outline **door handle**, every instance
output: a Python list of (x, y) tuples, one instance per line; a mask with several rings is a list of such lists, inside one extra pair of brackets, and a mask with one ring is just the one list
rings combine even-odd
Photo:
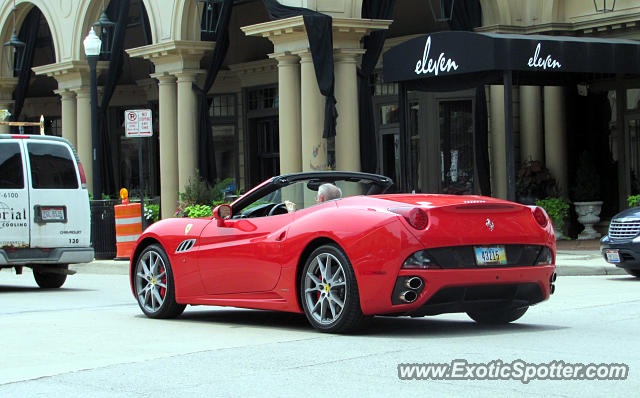
[(286, 236), (286, 231), (282, 231), (284, 232), (281, 232), (279, 236), (276, 239), (276, 241), (280, 241), (284, 240), (284, 239)]

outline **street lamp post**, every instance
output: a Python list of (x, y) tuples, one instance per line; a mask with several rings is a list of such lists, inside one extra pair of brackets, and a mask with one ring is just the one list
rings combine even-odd
[(102, 185), (100, 164), (99, 160), (102, 155), (101, 150), (101, 143), (98, 130), (97, 109), (97, 88), (96, 69), (102, 43), (100, 39), (96, 34), (92, 27), (83, 43), (90, 70), (91, 118), (92, 157), (93, 175), (93, 197), (97, 200), (101, 199), (102, 193)]

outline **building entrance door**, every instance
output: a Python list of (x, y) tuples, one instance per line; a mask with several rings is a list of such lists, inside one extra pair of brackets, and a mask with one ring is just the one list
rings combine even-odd
[(251, 171), (250, 175), (251, 182), (250, 186), (254, 186), (264, 181), (269, 178), (280, 174), (279, 153), (279, 121), (277, 116), (273, 117), (268, 117), (253, 119), (250, 120), (252, 146), (250, 162)]
[(473, 113), (472, 100), (445, 100), (438, 103), (439, 119), (440, 153), (440, 192), (448, 194), (474, 194), (475, 170), (473, 123)]

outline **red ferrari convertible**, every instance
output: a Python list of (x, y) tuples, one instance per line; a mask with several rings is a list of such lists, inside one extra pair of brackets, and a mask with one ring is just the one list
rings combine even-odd
[[(174, 318), (183, 312), (187, 304), (241, 307), (304, 313), (311, 325), (321, 331), (342, 332), (356, 329), (374, 315), (418, 317), (464, 311), (475, 321), (485, 323), (507, 323), (520, 318), (530, 306), (547, 299), (554, 291), (555, 273), (555, 241), (552, 225), (543, 209), (487, 197), (422, 194), (384, 194), (393, 182), (385, 176), (351, 172), (309, 172), (272, 177), (228, 205), (217, 206), (211, 218), (172, 218), (155, 223), (143, 233), (131, 258), (130, 279), (133, 293), (144, 313), (151, 318)], [(318, 203), (318, 189), (328, 182), (342, 197)]]

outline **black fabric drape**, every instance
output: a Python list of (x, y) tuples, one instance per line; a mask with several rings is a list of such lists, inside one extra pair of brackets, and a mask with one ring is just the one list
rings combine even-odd
[(18, 75), (18, 82), (14, 92), (14, 100), (15, 100), (13, 113), (11, 117), (11, 121), (17, 121), (21, 113), (23, 107), (32, 73), (31, 69), (33, 65), (33, 60), (37, 42), (37, 35), (40, 24), (41, 12), (37, 7), (33, 7), (25, 19), (18, 35), (19, 39), (25, 43), (23, 63), (23, 66)]
[(209, 102), (207, 98), (207, 93), (213, 85), (229, 48), (229, 33), (228, 29), (233, 5), (233, 0), (225, 0), (221, 9), (220, 20), (214, 39), (216, 44), (212, 59), (208, 67), (204, 85), (201, 90), (194, 82), (193, 89), (197, 97), (198, 109), (198, 119), (197, 123), (198, 133), (198, 168), (200, 176), (206, 181), (211, 184), (215, 184), (217, 177), (213, 139), (211, 131), (211, 122), (208, 111), (209, 109)]
[[(491, 196), (489, 153), (488, 155), (488, 121), (486, 95), (484, 85), (480, 85), (476, 88), (475, 105), (475, 119), (474, 127), (475, 135), (475, 152), (477, 175), (481, 193), (486, 196)], [(449, 25), (452, 30), (461, 30), (472, 31), (473, 29), (482, 25), (482, 10), (479, 0), (465, 0), (462, 4), (458, 3), (454, 9)], [(452, 0), (445, 0), (444, 2), (446, 9), (450, 9)]]
[[(451, 30), (463, 30), (470, 31), (482, 25), (482, 12), (480, 2), (479, 0), (466, 0), (462, 1), (458, 0), (454, 6), (452, 17), (448, 24)], [(451, 2), (455, 0), (444, 0), (444, 6), (446, 10), (451, 10)]]
[(107, 111), (118, 81), (122, 73), (125, 54), (124, 49), (124, 41), (127, 27), (127, 23), (129, 11), (130, 0), (112, 0), (107, 9), (107, 14), (110, 20), (115, 21), (114, 37), (107, 77), (104, 86), (103, 94), (98, 113), (98, 130), (100, 135), (102, 151), (101, 173), (103, 184), (102, 192), (109, 193), (115, 192), (115, 182), (113, 170), (111, 146), (109, 127), (107, 121)]
[(338, 116), (334, 91), (333, 43), (332, 36), (332, 18), (324, 14), (304, 8), (297, 7), (285, 6), (274, 0), (264, 0), (265, 6), (272, 20), (281, 19), (302, 15), (307, 33), (315, 71), (319, 88), (322, 95), (326, 97), (325, 106), (325, 113), (323, 133), (324, 138), (332, 137), (336, 135), (336, 121)]
[[(362, 58), (361, 66), (358, 71), (359, 134), (361, 167), (362, 172), (376, 173), (377, 169), (377, 151), (374, 119), (373, 98), (374, 92), (371, 83), (371, 78), (380, 55), (387, 35), (387, 29), (373, 32), (362, 40), (365, 53)], [(361, 15), (363, 19), (392, 19), (396, 0), (364, 0)]]

